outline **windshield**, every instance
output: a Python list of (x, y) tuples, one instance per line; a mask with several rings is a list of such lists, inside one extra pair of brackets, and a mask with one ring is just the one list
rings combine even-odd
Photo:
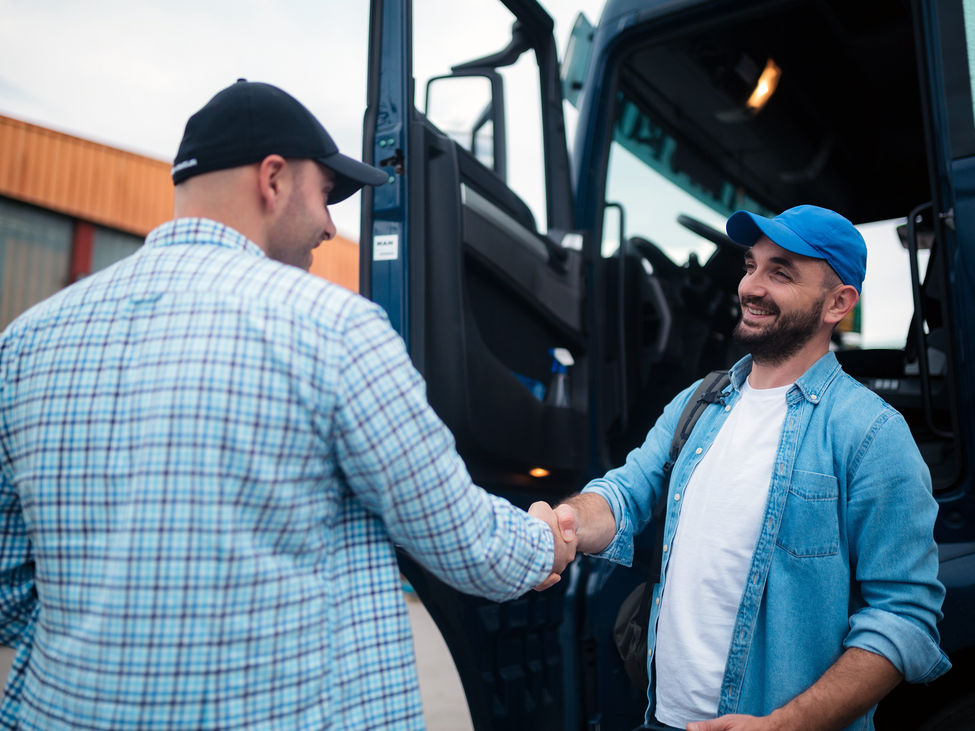
[[(736, 210), (748, 210), (765, 215), (772, 215), (739, 186), (722, 176), (699, 155), (668, 133), (650, 113), (639, 108), (623, 90), (617, 94), (617, 111), (611, 146), (606, 201), (621, 203), (626, 211), (626, 234), (649, 239), (679, 264), (685, 263), (692, 251), (704, 262), (714, 250), (714, 245), (680, 225), (676, 218), (683, 213), (723, 232), (725, 220)], [(618, 237), (608, 230), (603, 242), (603, 256), (611, 256), (618, 246)]]
[[(610, 149), (606, 194), (607, 202), (622, 204), (625, 214), (624, 227), (626, 236), (647, 239), (661, 249), (678, 265), (684, 265), (693, 252), (702, 264), (714, 253), (716, 246), (678, 223), (678, 215), (689, 216), (723, 233), (727, 217), (736, 210), (748, 210), (773, 218), (778, 212), (765, 209), (743, 190), (717, 175), (705, 162), (686, 152), (681, 152), (678, 141), (620, 92), (618, 96), (618, 113)], [(839, 348), (903, 348), (914, 311), (910, 278), (909, 253), (900, 243), (896, 229), (905, 219), (858, 224), (868, 247), (868, 266), (860, 301), (851, 316), (840, 327)], [(609, 214), (603, 229), (601, 249), (604, 257), (612, 257), (619, 247), (619, 222), (615, 215)], [(918, 258), (919, 272), (926, 272), (929, 252), (921, 250)]]

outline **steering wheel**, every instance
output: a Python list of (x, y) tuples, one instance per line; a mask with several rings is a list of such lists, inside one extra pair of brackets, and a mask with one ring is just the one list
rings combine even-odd
[(749, 247), (738, 244), (725, 234), (705, 223), (689, 216), (682, 214), (677, 216), (677, 222), (692, 232), (704, 238), (713, 243), (720, 248), (740, 255), (747, 251)]
[(628, 242), (641, 256), (649, 261), (655, 273), (662, 278), (672, 281), (681, 281), (686, 273), (682, 266), (677, 264), (661, 249), (649, 240), (635, 236), (630, 238)]

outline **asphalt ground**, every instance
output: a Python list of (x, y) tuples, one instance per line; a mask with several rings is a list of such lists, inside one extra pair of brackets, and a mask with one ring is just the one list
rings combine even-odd
[(420, 601), (408, 595), (407, 604), (413, 631), (414, 643), (424, 715), (428, 731), (474, 731), (462, 686), (450, 653), (436, 625)]

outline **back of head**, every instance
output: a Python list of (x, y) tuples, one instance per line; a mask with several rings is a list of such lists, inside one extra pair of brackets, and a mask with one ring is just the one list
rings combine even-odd
[(381, 185), (389, 179), (384, 172), (343, 155), (324, 127), (311, 112), (292, 96), (272, 85), (239, 79), (236, 83), (220, 91), (188, 120), (171, 173), (175, 186), (197, 175), (259, 163), (269, 155), (279, 155), (284, 158), (309, 159), (323, 164), (335, 173), (335, 184), (329, 196), (330, 203), (337, 203), (349, 197), (365, 185)]

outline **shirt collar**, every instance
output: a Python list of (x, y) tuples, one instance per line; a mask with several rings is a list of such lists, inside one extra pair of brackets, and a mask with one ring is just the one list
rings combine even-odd
[[(796, 381), (794, 386), (808, 402), (816, 404), (821, 401), (825, 390), (841, 369), (834, 353), (830, 351), (825, 354), (802, 375)], [(740, 392), (744, 382), (752, 368), (752, 359), (749, 354), (733, 366), (729, 374), (732, 384), (736, 390)], [(790, 390), (790, 394), (795, 391)]]
[(219, 222), (204, 218), (179, 218), (162, 224), (149, 233), (145, 242), (145, 248), (187, 244), (198, 245), (214, 245), (247, 252), (266, 259), (266, 254), (259, 246), (237, 231)]

